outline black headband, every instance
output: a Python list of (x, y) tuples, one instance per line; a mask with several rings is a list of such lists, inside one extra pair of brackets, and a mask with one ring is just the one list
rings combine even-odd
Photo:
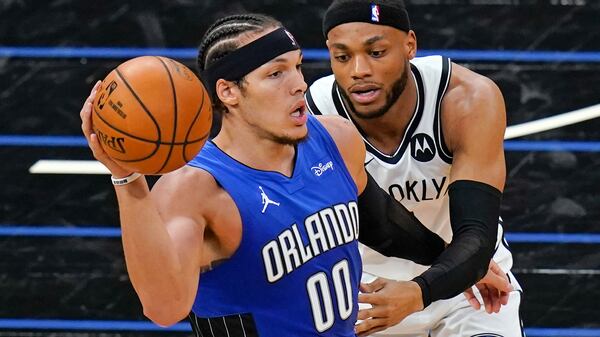
[(362, 22), (389, 26), (407, 32), (410, 30), (410, 23), (407, 11), (403, 6), (393, 6), (377, 3), (379, 1), (350, 0), (352, 1), (342, 1), (332, 4), (326, 12), (323, 22), (323, 32), (326, 38), (329, 31), (339, 25), (352, 22)]
[(238, 49), (233, 51), (217, 61), (204, 70), (201, 75), (211, 93), (215, 91), (216, 82), (220, 79), (224, 79), (230, 81), (238, 80), (262, 65), (282, 54), (291, 51), (300, 49), (295, 39), (285, 28), (281, 27), (257, 39)]

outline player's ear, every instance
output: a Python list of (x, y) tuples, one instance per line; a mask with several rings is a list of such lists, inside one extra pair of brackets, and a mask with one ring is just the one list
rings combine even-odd
[(409, 60), (413, 59), (416, 55), (417, 51), (417, 40), (415, 32), (413, 30), (409, 30), (407, 34), (406, 46), (407, 52), (407, 56)]
[(233, 82), (222, 79), (219, 79), (216, 83), (216, 93), (218, 97), (224, 104), (232, 106), (236, 105), (238, 102), (238, 97), (237, 93), (239, 90), (236, 91), (234, 88), (238, 88)]

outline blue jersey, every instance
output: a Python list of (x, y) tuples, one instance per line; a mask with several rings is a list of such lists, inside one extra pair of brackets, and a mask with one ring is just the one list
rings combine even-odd
[(237, 251), (228, 259), (201, 275), (191, 318), (193, 329), (198, 336), (255, 336), (268, 337), (297, 336), (326, 336), (353, 337), (358, 308), (357, 299), (362, 266), (357, 244), (358, 230), (357, 189), (333, 140), (323, 126), (310, 115), (307, 123), (309, 138), (297, 145), (294, 172), (290, 178), (277, 172), (252, 169), (224, 153), (213, 142), (208, 142), (196, 158), (188, 164), (208, 171), (232, 198), (236, 204), (242, 219), (242, 239)]

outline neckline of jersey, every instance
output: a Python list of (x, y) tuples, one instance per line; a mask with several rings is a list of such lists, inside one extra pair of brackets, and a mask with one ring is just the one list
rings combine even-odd
[(218, 152), (222, 153), (224, 158), (232, 164), (237, 167), (241, 169), (248, 170), (253, 173), (258, 175), (265, 176), (271, 178), (274, 176), (287, 181), (294, 180), (298, 176), (297, 169), (301, 156), (300, 152), (302, 151), (302, 143), (294, 145), (294, 151), (292, 174), (288, 176), (278, 171), (270, 170), (263, 170), (252, 167), (245, 164), (230, 155), (223, 150), (211, 139), (209, 141), (215, 148)]

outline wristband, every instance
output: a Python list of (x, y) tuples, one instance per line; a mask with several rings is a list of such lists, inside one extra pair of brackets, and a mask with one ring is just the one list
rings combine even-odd
[(138, 178), (142, 176), (140, 173), (135, 172), (130, 175), (122, 178), (114, 178), (111, 174), (111, 178), (112, 184), (118, 186), (125, 185), (129, 184), (138, 179)]

